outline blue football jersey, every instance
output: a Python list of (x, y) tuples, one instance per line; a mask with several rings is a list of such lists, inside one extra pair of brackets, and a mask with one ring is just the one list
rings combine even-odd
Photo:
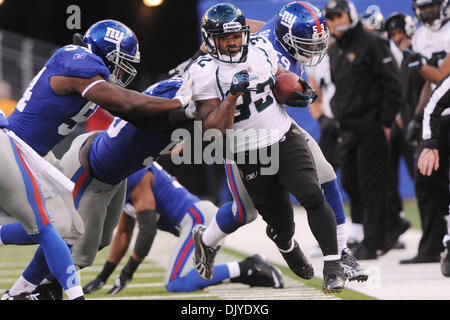
[[(162, 132), (156, 131), (150, 128), (137, 128), (129, 122), (119, 118), (115, 118), (109, 127), (95, 138), (92, 144), (89, 155), (89, 160), (90, 166), (95, 176), (102, 181), (109, 184), (116, 184), (138, 170), (148, 166), (163, 153), (168, 151), (179, 142), (171, 142), (171, 132)], [(144, 93), (149, 95), (169, 98), (173, 98), (182, 84), (182, 78), (166, 80), (149, 87)]]
[[(282, 46), (276, 39), (274, 31), (276, 21), (278, 14), (276, 14), (257, 32), (269, 39), (278, 55), (279, 59), (279, 62), (285, 69), (298, 75), (306, 81), (308, 81), (307, 73), (305, 72), (302, 64), (294, 59)], [(320, 135), (320, 127), (318, 123), (311, 115), (308, 108), (287, 108), (288, 113), (298, 124), (301, 119), (302, 127), (312, 135), (314, 139), (318, 139)]]
[(167, 231), (179, 235), (176, 227), (190, 207), (199, 201), (199, 198), (192, 194), (177, 181), (176, 178), (168, 174), (159, 164), (155, 162), (152, 165), (138, 171), (129, 176), (127, 180), (127, 189), (126, 202), (133, 203), (130, 199), (131, 194), (146, 172), (149, 170), (153, 171), (154, 179), (152, 189), (155, 198), (156, 206), (156, 210), (159, 215), (157, 224), (159, 229)]
[(50, 86), (50, 77), (55, 76), (62, 76), (84, 78), (89, 78), (99, 75), (108, 81), (110, 74), (102, 59), (86, 48), (74, 45), (67, 45), (56, 51), (30, 83), (12, 114), (8, 118), (10, 130), (14, 131), (17, 135), (41, 155), (45, 155), (59, 142), (72, 132), (79, 123), (85, 121), (94, 113), (98, 106), (84, 98), (78, 93), (63, 95), (56, 94)]
[(272, 44), (279, 57), (279, 63), (287, 70), (291, 72), (295, 73), (304, 78), (303, 72), (303, 68), (301, 64), (293, 58), (290, 55), (281, 45), (276, 39), (274, 31), (276, 20), (278, 13), (268, 21), (268, 22), (257, 32), (267, 38)]
[(50, 77), (55, 76), (62, 76), (82, 78), (91, 78), (97, 75), (102, 76), (107, 82), (109, 78), (109, 71), (101, 58), (94, 54), (88, 49), (80, 46), (68, 45), (57, 50), (50, 58), (38, 74), (33, 78), (12, 114), (8, 117), (9, 128), (41, 155), (45, 155), (59, 142), (72, 132), (79, 123), (85, 121), (94, 113), (98, 106), (84, 98), (78, 93), (63, 95), (56, 94), (50, 86)]

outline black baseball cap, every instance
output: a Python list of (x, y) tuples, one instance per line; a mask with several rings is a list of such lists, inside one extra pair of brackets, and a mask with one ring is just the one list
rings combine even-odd
[(346, 0), (331, 0), (326, 3), (324, 11), (325, 13), (325, 18), (328, 15), (336, 13), (340, 13), (347, 12), (349, 11), (348, 4)]

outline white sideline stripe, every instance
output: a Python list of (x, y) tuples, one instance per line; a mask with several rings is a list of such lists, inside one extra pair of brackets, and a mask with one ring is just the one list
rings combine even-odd
[(296, 300), (300, 299), (305, 300), (311, 299), (318, 300), (340, 300), (340, 298), (333, 295), (328, 295), (317, 289), (295, 281), (285, 277), (285, 284), (283, 289), (277, 289), (258, 287), (249, 287), (243, 284), (235, 283), (222, 284), (221, 286), (212, 286), (204, 289), (223, 300), (233, 300), (238, 299), (255, 300)]
[[(139, 278), (156, 277), (164, 277), (165, 275), (165, 273), (161, 272), (157, 273), (135, 273), (133, 276), (133, 278)], [(90, 280), (96, 278), (97, 275), (83, 275), (83, 273), (82, 272), (80, 278), (83, 280)]]
[[(26, 265), (22, 267), (11, 268), (5, 269), (0, 269), (0, 276), (12, 275), (21, 274), (24, 270), (26, 267)], [(85, 272), (98, 272), (102, 271), (103, 267), (104, 266), (92, 266), (94, 267), (89, 267), (81, 270), (81, 275)], [(160, 268), (153, 265), (147, 264), (145, 265), (139, 266), (139, 271), (141, 270), (145, 270), (160, 269)], [(15, 267), (11, 263), (10, 267)]]
[(87, 298), (87, 300), (154, 300), (163, 299), (167, 300), (172, 299), (186, 298), (205, 297), (215, 297), (215, 295), (207, 294), (187, 294), (185, 295), (181, 294), (177, 295), (173, 294), (173, 295), (151, 296), (131, 296), (127, 297), (105, 298), (97, 298), (91, 299)]
[(21, 274), (24, 270), (24, 268), (19, 268), (21, 269), (5, 269), (0, 271), (0, 276), (17, 276)]
[[(126, 289), (131, 288), (142, 288), (161, 287), (165, 287), (165, 284), (162, 282), (157, 282), (155, 283), (147, 283), (129, 284), (127, 285)], [(114, 286), (112, 285), (104, 285), (102, 289), (110, 289)], [(10, 289), (8, 288), (0, 288), (0, 293), (5, 291)]]
[(26, 262), (23, 261), (23, 259), (21, 260), (17, 260), (17, 262), (14, 261), (0, 262), (0, 268), (6, 268), (10, 269), (15, 268), (21, 268), (25, 269), (27, 265)]
[(250, 293), (244, 292), (246, 293), (237, 294), (237, 292), (230, 292), (225, 294), (220, 292), (215, 293), (220, 299), (229, 300), (238, 300), (242, 299), (253, 300), (273, 300), (296, 299), (321, 299), (328, 300), (332, 299), (335, 300), (339, 300), (339, 298), (332, 296), (327, 296), (321, 293), (307, 292), (297, 290), (293, 290), (289, 292), (280, 292), (278, 289), (276, 292), (272, 290), (268, 290), (267, 292), (259, 294)]
[[(165, 284), (162, 282), (157, 282), (155, 283), (148, 283), (128, 284), (126, 287), (126, 289), (131, 288), (141, 288), (160, 287), (165, 287)], [(105, 289), (109, 289), (113, 287), (113, 285), (104, 285), (103, 288)]]
[[(86, 272), (99, 272), (103, 270), (103, 265), (99, 266), (92, 266), (81, 269), (81, 273)], [(145, 270), (157, 269), (161, 269), (161, 268), (154, 265), (148, 264), (142, 264), (144, 265), (139, 265), (138, 270), (138, 271)], [(123, 265), (119, 265), (116, 269), (117, 270), (121, 270), (125, 265), (124, 263)]]

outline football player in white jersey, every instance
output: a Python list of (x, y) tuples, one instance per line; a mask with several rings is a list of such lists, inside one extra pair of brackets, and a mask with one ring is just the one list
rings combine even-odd
[[(323, 291), (328, 292), (340, 292), (344, 286), (344, 275), (337, 246), (336, 223), (333, 212), (323, 195), (312, 156), (304, 136), (288, 115), (284, 107), (275, 100), (272, 90), (276, 76), (287, 71), (278, 64), (278, 56), (269, 40), (261, 36), (251, 36), (242, 11), (232, 4), (221, 3), (210, 7), (202, 17), (202, 34), (204, 43), (209, 54), (196, 60), (188, 70), (188, 74), (193, 80), (193, 99), (196, 103), (198, 116), (205, 130), (215, 128), (227, 134), (227, 166), (230, 160), (236, 160), (239, 174), (229, 172), (228, 181), (235, 198), (247, 192), (251, 200), (249, 206), (241, 206), (234, 217), (220, 216), (220, 210), (207, 229), (201, 225), (194, 228), (195, 258), (197, 270), (206, 279), (212, 278), (214, 258), (220, 247), (220, 241), (228, 234), (233, 232), (241, 226), (254, 220), (258, 211), (267, 223), (266, 234), (273, 240), (292, 271), (302, 278), (309, 279), (313, 276), (313, 270), (293, 237), (295, 229), (293, 210), (289, 194), (293, 194), (307, 211), (309, 225), (321, 248), (324, 256), (324, 280)], [(315, 92), (301, 79), (304, 89), (285, 104), (296, 107), (305, 107), (317, 97)], [(272, 155), (269, 162), (264, 162), (263, 155)]]
[[(315, 38), (314, 29), (318, 30), (321, 24), (326, 25), (319, 9), (307, 2), (292, 2), (282, 7), (268, 22), (247, 19), (246, 21), (250, 28), (250, 33), (259, 33), (270, 41), (280, 58), (280, 62), (285, 69), (295, 73), (301, 77), (303, 73), (304, 66), (312, 66), (307, 70), (314, 70), (320, 66), (314, 66), (321, 60), (319, 65), (323, 65), (326, 57), (322, 60), (326, 51), (326, 43), (329, 39), (323, 31), (323, 37)], [(327, 160), (318, 144), (304, 129), (299, 126), (300, 131), (304, 134), (313, 157), (319, 178), (320, 183), (326, 199), (332, 208), (336, 218), (337, 228), (338, 248), (341, 253), (341, 262), (344, 267), (346, 278), (350, 280), (365, 281), (368, 276), (366, 270), (360, 266), (351, 254), (347, 246), (347, 237), (345, 233), (345, 216), (342, 198), (338, 187), (336, 174), (333, 167)], [(197, 58), (208, 53), (203, 43), (202, 46), (194, 56), (180, 64), (169, 72), (170, 75), (183, 75)], [(226, 166), (226, 176), (233, 176), (231, 168)], [(315, 103), (311, 105), (311, 113), (315, 112), (315, 106), (321, 99), (317, 99)], [(284, 19), (289, 19), (294, 22), (288, 26)], [(308, 45), (312, 42), (316, 42), (312, 50)], [(296, 39), (293, 43), (290, 39)], [(233, 196), (235, 200), (239, 197)], [(239, 208), (238, 204), (233, 206)], [(316, 75), (321, 71), (317, 70)]]
[[(408, 126), (407, 138), (411, 139), (415, 136), (423, 117), (423, 111), (437, 83), (443, 79), (450, 71), (450, 65), (448, 55), (450, 51), (450, 41), (449, 4), (448, 0), (412, 0), (414, 14), (421, 24), (412, 39), (412, 51), (409, 60), (409, 67), (419, 70), (426, 80), (425, 84), (422, 90), (420, 100), (415, 112), (414, 118)], [(448, 188), (448, 175), (447, 171), (448, 147), (448, 134), (440, 134), (438, 146), (440, 159), (446, 159), (440, 163), (439, 169), (430, 176), (424, 176), (418, 172), (416, 180), (416, 192), (423, 233), (419, 246), (417, 256), (410, 259), (399, 261), (403, 263), (438, 262), (440, 253), (443, 249), (442, 239), (448, 228), (443, 217), (448, 217), (448, 206), (450, 202), (450, 196)], [(450, 125), (450, 116), (445, 111), (440, 118), (440, 123), (439, 127), (442, 132), (447, 132)]]

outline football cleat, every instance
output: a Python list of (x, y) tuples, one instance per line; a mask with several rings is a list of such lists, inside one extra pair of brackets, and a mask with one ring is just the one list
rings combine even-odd
[(252, 287), (257, 286), (261, 287), (284, 288), (284, 283), (283, 278), (280, 270), (274, 266), (268, 263), (260, 255), (256, 254), (252, 256), (245, 259), (250, 262), (251, 266), (246, 272), (239, 277), (239, 282), (246, 284)]
[(39, 285), (31, 294), (35, 294), (39, 295), (39, 300), (63, 300), (63, 289), (59, 282), (58, 281), (54, 281), (49, 283)]
[(0, 300), (38, 300), (37, 296), (40, 294), (35, 294), (24, 292), (14, 296), (9, 294), (9, 290), (7, 290), (3, 295)]
[(286, 262), (291, 270), (298, 276), (304, 279), (311, 279), (314, 275), (314, 271), (313, 267), (307, 258), (303, 253), (300, 248), (298, 242), (293, 238), (294, 244), (294, 249), (289, 252), (280, 252)]
[(104, 286), (105, 282), (99, 278), (97, 276), (96, 278), (83, 287), (83, 290), (84, 294), (89, 294), (100, 289)]
[(114, 295), (118, 293), (126, 287), (131, 280), (131, 278), (127, 279), (120, 276), (118, 276), (115, 281), (114, 285), (113, 286), (107, 293), (110, 295)]
[(203, 234), (206, 229), (207, 228), (203, 225), (198, 224), (193, 227), (192, 231), (195, 249), (194, 254), (194, 264), (199, 275), (203, 278), (207, 280), (212, 279), (214, 272), (214, 260), (217, 253), (220, 248), (220, 246), (214, 249), (205, 245), (202, 239)]
[(340, 261), (344, 271), (345, 278), (351, 281), (356, 280), (360, 282), (366, 281), (368, 279), (369, 273), (367, 270), (360, 266), (356, 259), (352, 254), (350, 248), (346, 248), (342, 250), (341, 257)]
[(323, 278), (324, 279), (323, 288), (324, 293), (339, 293), (343, 290), (345, 283), (344, 269), (342, 267), (339, 260), (332, 261), (324, 261)]
[(446, 277), (450, 277), (450, 240), (446, 242), (446, 247), (445, 251), (441, 254), (441, 258), (440, 262), (441, 270), (442, 274)]

